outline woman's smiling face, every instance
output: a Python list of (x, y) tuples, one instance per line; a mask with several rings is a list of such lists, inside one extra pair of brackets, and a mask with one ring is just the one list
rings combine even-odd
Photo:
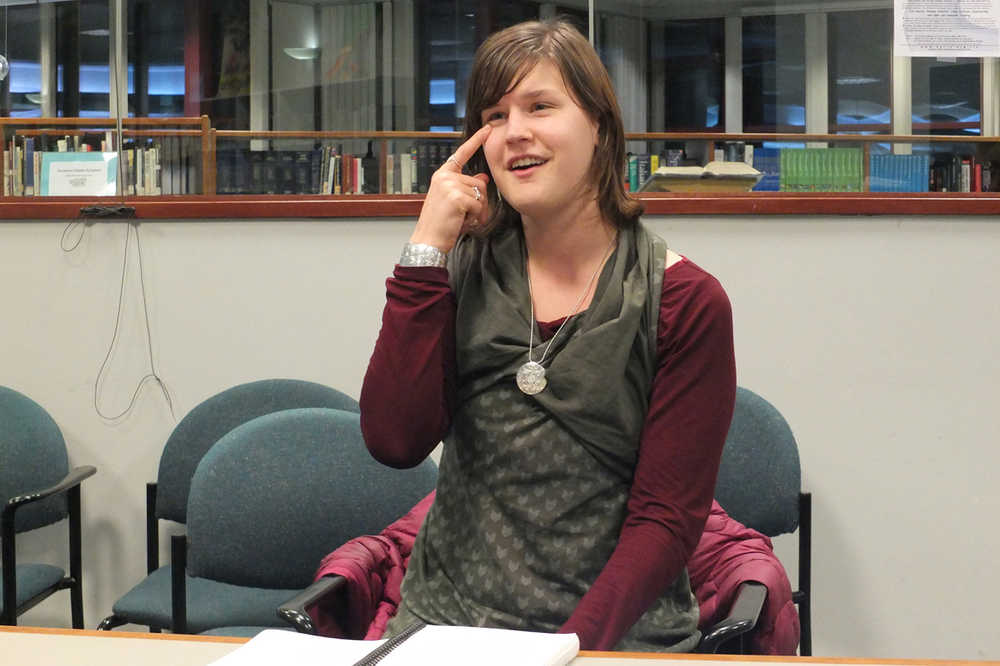
[(598, 140), (598, 125), (575, 101), (567, 89), (557, 65), (542, 59), (521, 80), (496, 103), (481, 112), (481, 122), (494, 126), (483, 147), (495, 184), (505, 200), (526, 218), (538, 219), (594, 199), (595, 195), (591, 173), (591, 165)]

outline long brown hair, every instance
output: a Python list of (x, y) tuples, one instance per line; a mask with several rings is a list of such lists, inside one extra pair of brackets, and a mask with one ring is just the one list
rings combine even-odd
[[(591, 175), (599, 207), (605, 218), (620, 228), (633, 224), (643, 212), (645, 206), (625, 192), (624, 173), (626, 155), (624, 131), (620, 110), (609, 75), (592, 46), (576, 28), (563, 18), (521, 23), (492, 34), (477, 49), (468, 82), (464, 131), (466, 139), (482, 127), (481, 111), (494, 105), (523, 79), (539, 61), (547, 60), (556, 65), (573, 100), (598, 124), (598, 140), (591, 166)], [(519, 224), (520, 214), (499, 198), (491, 173), (488, 189), (492, 215), (481, 230), (485, 233), (500, 226)], [(471, 173), (490, 172), (481, 148), (468, 163)]]

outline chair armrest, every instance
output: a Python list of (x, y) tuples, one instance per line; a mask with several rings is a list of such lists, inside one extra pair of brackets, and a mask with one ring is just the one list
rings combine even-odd
[(715, 653), (723, 643), (749, 632), (756, 626), (762, 608), (767, 596), (767, 587), (759, 582), (750, 581), (741, 583), (728, 616), (705, 631), (697, 651), (703, 653)]
[(296, 596), (280, 605), (277, 611), (277, 616), (293, 626), (297, 632), (315, 635), (317, 632), (311, 618), (305, 609), (329, 594), (335, 593), (342, 589), (346, 589), (347, 579), (342, 576), (327, 576), (315, 581), (307, 588)]
[(73, 469), (59, 482), (51, 487), (10, 498), (3, 509), (3, 522), (13, 519), (14, 512), (20, 507), (30, 503), (36, 502), (51, 496), (65, 492), (77, 486), (85, 479), (96, 473), (96, 466), (81, 466)]

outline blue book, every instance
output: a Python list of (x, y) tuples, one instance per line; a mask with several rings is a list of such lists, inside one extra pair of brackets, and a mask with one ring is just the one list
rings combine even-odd
[(755, 148), (753, 155), (753, 167), (763, 174), (760, 181), (752, 188), (752, 191), (779, 191), (780, 187), (780, 154), (778, 149), (760, 147), (762, 148)]
[(34, 137), (26, 137), (24, 143), (24, 196), (30, 196), (35, 194), (34, 184), (34, 155), (35, 141)]

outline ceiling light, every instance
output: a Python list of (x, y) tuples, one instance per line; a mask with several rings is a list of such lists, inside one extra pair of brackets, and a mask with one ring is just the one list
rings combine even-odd
[(881, 80), (873, 77), (859, 76), (847, 76), (843, 77), (836, 78), (836, 85), (862, 85), (879, 82)]
[(318, 47), (288, 47), (283, 49), (286, 54), (296, 60), (313, 60), (317, 58), (322, 50)]

